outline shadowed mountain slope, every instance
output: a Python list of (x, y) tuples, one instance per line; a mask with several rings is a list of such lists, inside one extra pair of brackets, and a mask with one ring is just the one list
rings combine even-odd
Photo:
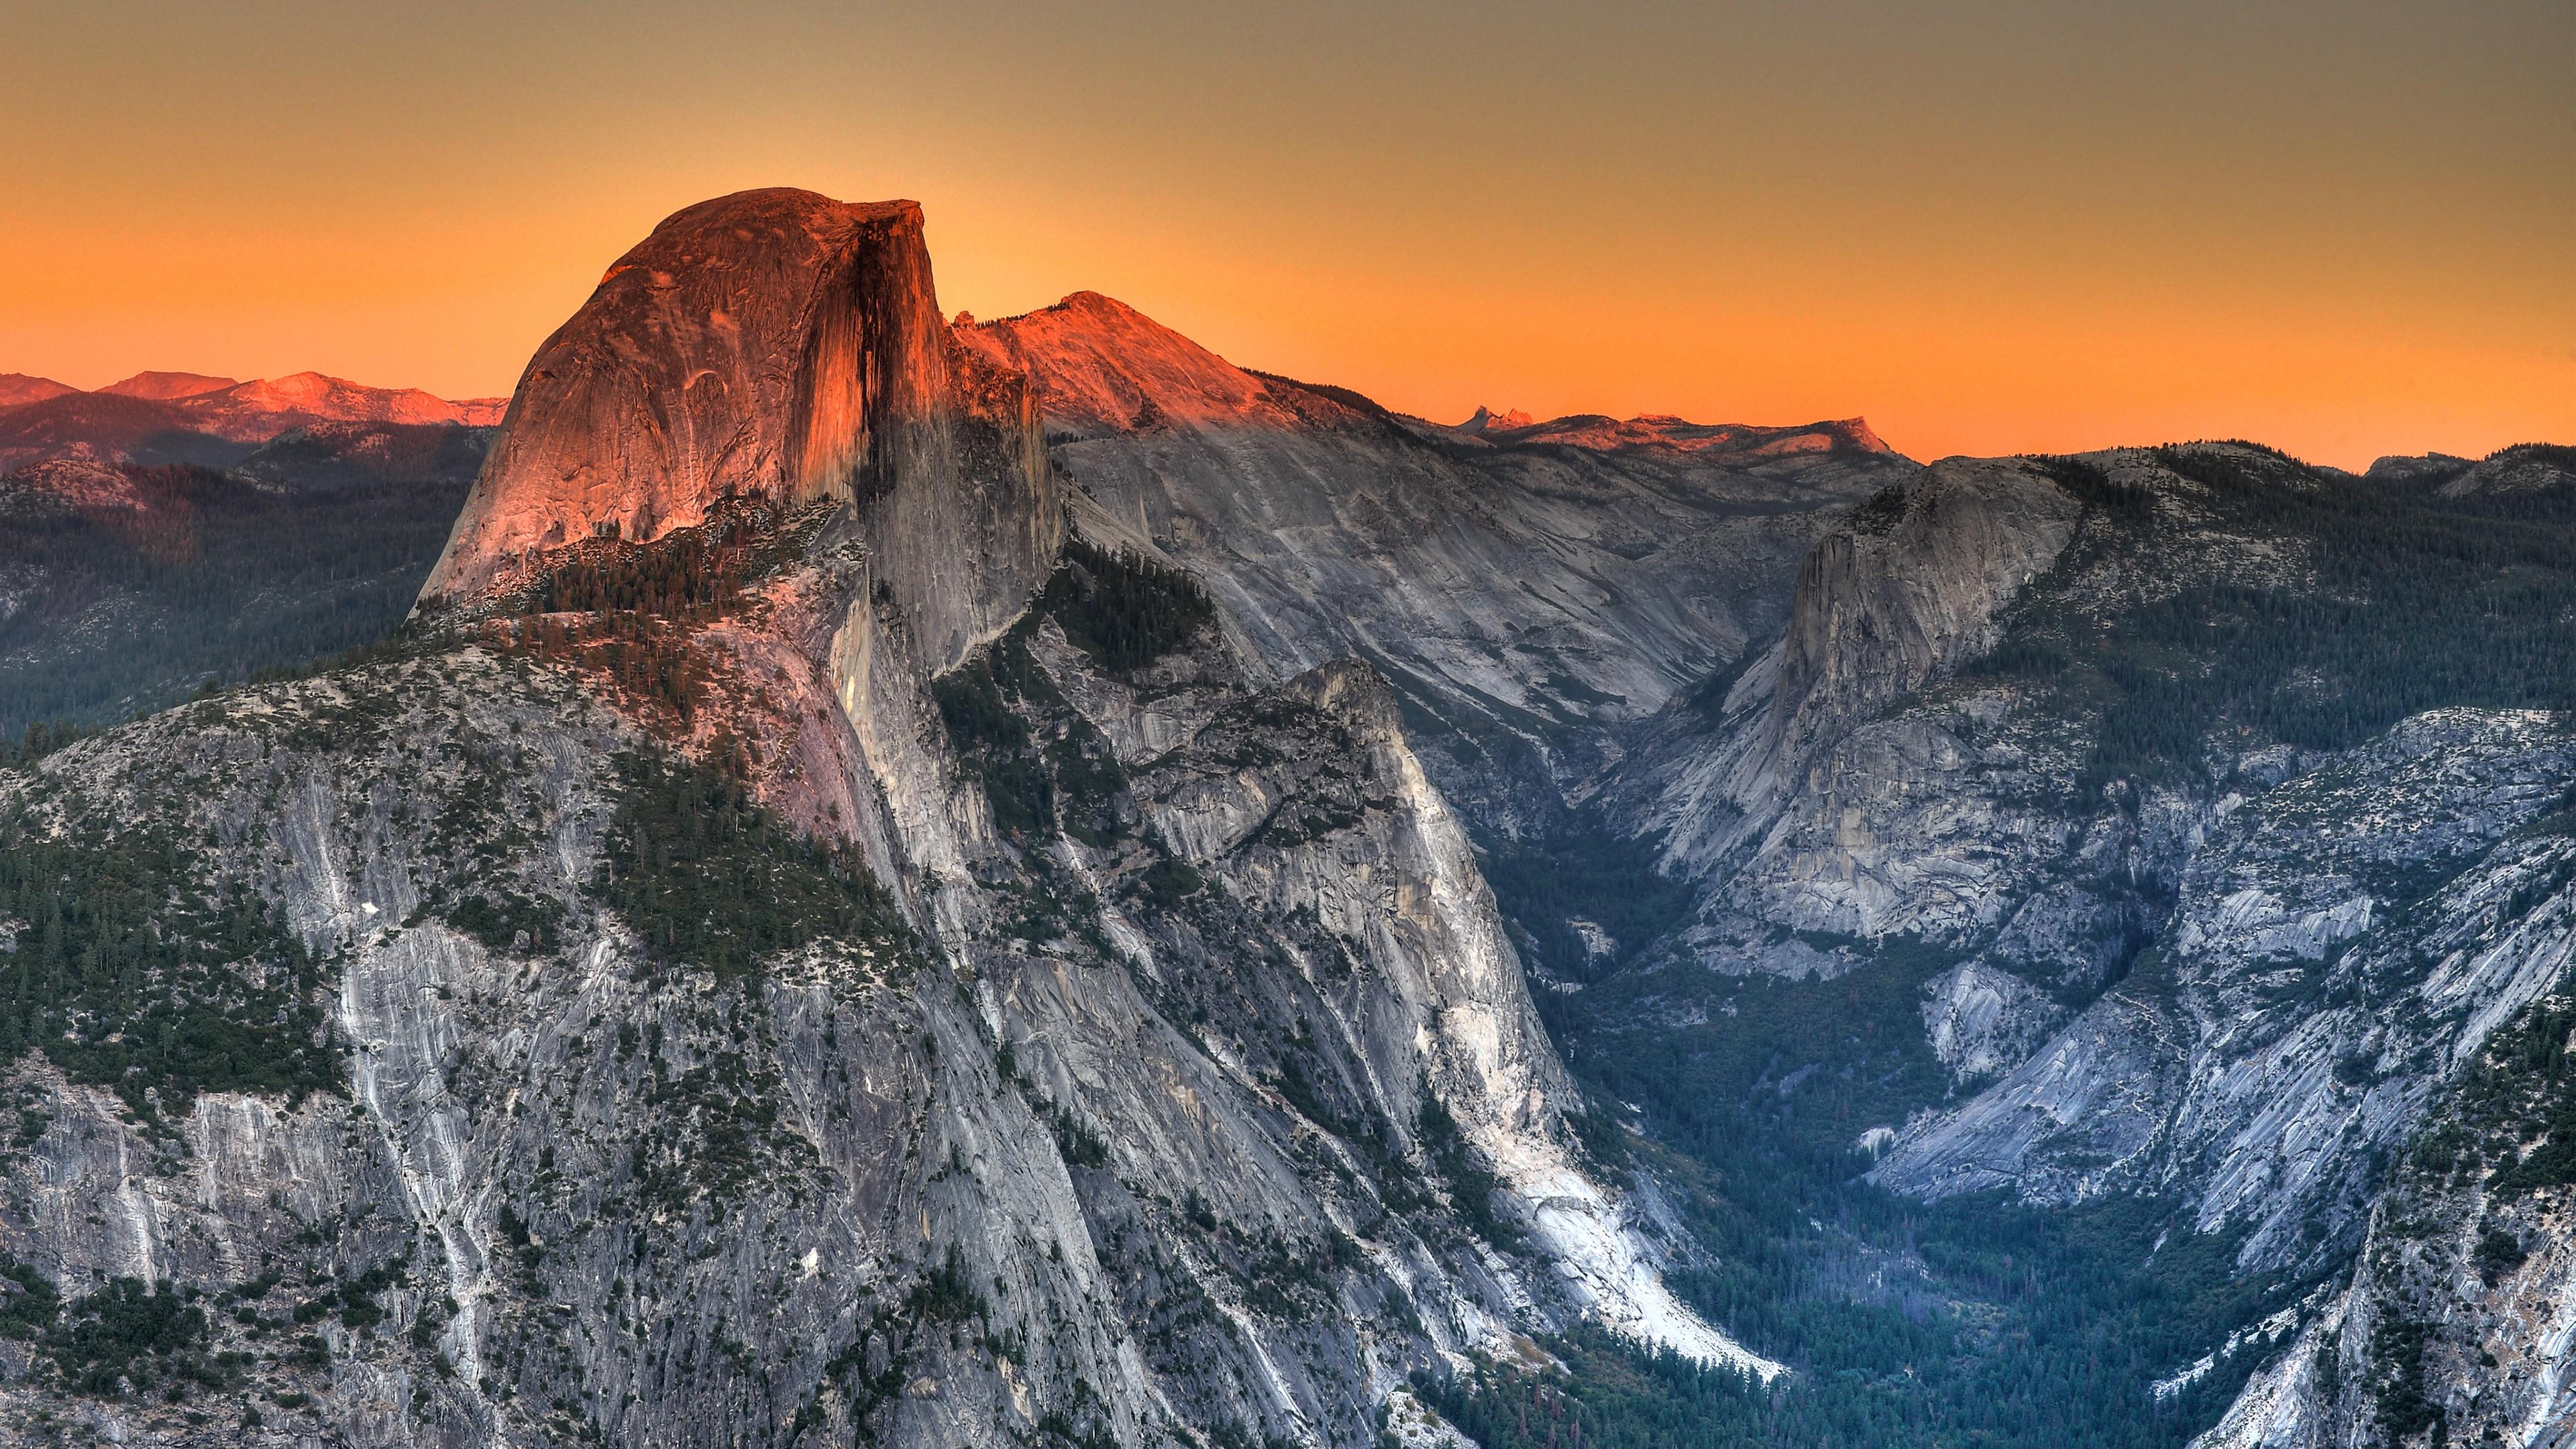
[[(46, 1356), (0, 1385), (0, 1423), (80, 1418), (123, 1442), (177, 1442), (191, 1431), (180, 1382), (223, 1395), (233, 1442), (495, 1443), (1372, 1444), (1408, 1378), (1587, 1320), (1740, 1375), (1777, 1376), (1664, 1286), (1677, 1244), (1653, 1190), (1597, 1160), (1461, 825), (1410, 749), (1397, 698), (1362, 662), (1273, 670), (1207, 588), (1068, 515), (1025, 379), (957, 346), (937, 311), (917, 208), (760, 191), (691, 207), (633, 251), (532, 364), (408, 633), (376, 658), (196, 702), (0, 773), (0, 918), (35, 921), (0, 1015), (27, 1144), (1, 1163), (0, 1263)], [(106, 1349), (82, 1324), (175, 1315), (168, 1332)]]
[(1671, 419), (1595, 427), (1581, 419), (1482, 438), (1390, 413), (1356, 394), (1241, 370), (1116, 301), (1082, 292), (1049, 309), (991, 323), (960, 319), (962, 341), (1033, 376), (1056, 462), (1103, 527), (1190, 568), (1216, 592), (1265, 664), (1287, 673), (1345, 653), (1371, 659), (1396, 688), (1438, 781), (1482, 822), (1506, 830), (1543, 830), (1610, 747), (1611, 735), (1776, 632), (1799, 559), (1833, 515), (1914, 468), (1854, 424), (1798, 429), (1697, 428)]

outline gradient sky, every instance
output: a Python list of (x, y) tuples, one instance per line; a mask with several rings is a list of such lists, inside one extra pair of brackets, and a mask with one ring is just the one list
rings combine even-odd
[(507, 392), (534, 346), (657, 219), (701, 197), (764, 184), (925, 203), (943, 304), (1000, 316), (1088, 287), (1115, 295), (1244, 364), (1359, 388), (1398, 408), (1450, 420), (1489, 405), (1778, 423), (1860, 414), (1918, 458), (2243, 435), (2349, 467), (2386, 452), (2479, 452), (2534, 437), (2576, 443), (2576, 3), (2279, 3), (1411, 5), (321, 4), (0, 4), (10, 142), (0, 149), (0, 366), (92, 387), (146, 366), (254, 376), (310, 369), (459, 396)]

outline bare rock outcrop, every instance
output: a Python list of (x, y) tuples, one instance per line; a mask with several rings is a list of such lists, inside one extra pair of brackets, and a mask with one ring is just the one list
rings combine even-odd
[(1062, 524), (1023, 380), (959, 351), (939, 315), (918, 205), (908, 202), (849, 205), (803, 191), (772, 189), (719, 198), (676, 213), (611, 268), (587, 303), (543, 345), (527, 369), (494, 450), (423, 598), (456, 602), (522, 578), (535, 554), (600, 534), (642, 541), (704, 521), (724, 499), (757, 498), (791, 505), (832, 498), (861, 501), (860, 524), (884, 565), (879, 576), (920, 623), (931, 654), (948, 660), (1007, 620), (1051, 567)]
[[(1572, 1097), (1464, 828), (1410, 746), (1398, 697), (1368, 664), (1338, 658), (1292, 673), (1250, 652), (1247, 628), (1097, 504), (1058, 496), (1024, 379), (957, 346), (936, 310), (917, 209), (757, 191), (681, 212), (627, 258), (536, 359), (399, 657), (207, 700), (0, 773), (0, 831), (146, 853), (174, 840), (165, 936), (197, 952), (187, 901), (224, 898), (273, 935), (212, 964), (224, 1028), (302, 1074), (291, 1092), (250, 1071), (135, 1088), (53, 1040), (141, 1040), (85, 1018), (28, 1046), (0, 1084), (30, 1118), (0, 1177), (1, 1294), (43, 1283), (73, 1319), (208, 1303), (168, 1350), (95, 1372), (72, 1334), (0, 1351), (0, 1423), (50, 1414), (122, 1443), (181, 1442), (207, 1412), (101, 1390), (116, 1380), (212, 1384), (234, 1442), (786, 1444), (806, 1435), (889, 1444), (1277, 1442), (1362, 1449), (1397, 1386), (1470, 1350), (1589, 1317), (1706, 1361), (1776, 1375), (1664, 1287), (1670, 1240), (1578, 1144)], [(80, 947), (47, 924), (26, 949), (48, 966)], [(1069, 510), (1099, 534), (1058, 571)]]
[(1951, 458), (1878, 495), (1820, 542), (1803, 563), (1783, 642), (1766, 744), (1774, 778), (1784, 778), (1868, 713), (1992, 645), (2002, 607), (2054, 561), (2071, 534), (2081, 506), (2032, 464)]
[(1284, 677), (1343, 656), (1369, 659), (1405, 700), (1413, 738), (1440, 788), (1481, 824), (1508, 831), (1543, 827), (1617, 749), (1616, 734), (1778, 633), (1800, 558), (1843, 509), (1916, 468), (1858, 425), (1779, 429), (1581, 417), (1474, 434), (1393, 413), (1354, 393), (1245, 370), (1115, 300), (1081, 292), (1025, 317), (957, 323), (961, 343), (1033, 376), (1057, 467), (1118, 530), (1204, 578), (1263, 667)]

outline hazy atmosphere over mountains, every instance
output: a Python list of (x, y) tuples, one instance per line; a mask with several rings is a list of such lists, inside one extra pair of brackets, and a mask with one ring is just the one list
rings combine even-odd
[(95, 391), (0, 379), (0, 870), (0, 1442), (157, 1444), (2343, 1446), (2569, 1442), (2576, 1433), (2576, 448), (2391, 458), (2352, 474), (2242, 441), (1919, 463), (1863, 422), (1406, 416), (1345, 387), (1248, 370), (1097, 292), (1008, 319), (942, 314), (922, 208), (772, 188), (688, 206), (622, 255), (501, 400), (152, 371)]

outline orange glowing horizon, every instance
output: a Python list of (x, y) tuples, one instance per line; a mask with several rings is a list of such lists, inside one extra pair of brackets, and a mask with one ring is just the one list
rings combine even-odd
[[(0, 367), (93, 388), (147, 367), (260, 379), (309, 370), (456, 399), (507, 395), (539, 341), (578, 306), (609, 262), (679, 207), (747, 186), (795, 184), (854, 201), (909, 196), (924, 203), (944, 309), (1009, 316), (1088, 288), (1114, 296), (1240, 365), (1353, 388), (1404, 412), (1454, 422), (1478, 407), (1780, 425), (1858, 416), (1909, 456), (2056, 452), (2233, 435), (2354, 470), (2378, 457), (2576, 438), (2576, 112), (2552, 59), (2576, 50), (2576, 10), (2531, 0), (2429, 16), (2391, 0), (2035, 12), (1997, 3), (1934, 14), (1886, 0), (1829, 8), (1631, 4), (1577, 19), (1537, 7), (1320, 8), (1302, 19), (1145, 5), (1113, 16), (827, 16), (773, 4), (726, 16), (650, 2), (616, 15), (470, 4), (452, 17), (359, 15), (301, 0), (263, 0), (221, 17), (170, 4), (140, 29), (79, 11), (32, 18), (22, 133), (0, 162), (14, 217), (0, 233)], [(209, 120), (195, 101), (199, 74), (223, 73), (256, 103)]]

